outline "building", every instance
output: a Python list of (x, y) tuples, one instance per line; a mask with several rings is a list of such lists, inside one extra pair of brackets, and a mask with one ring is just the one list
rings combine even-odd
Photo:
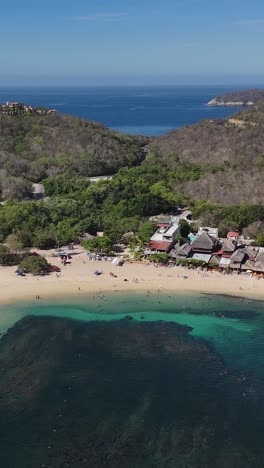
[(218, 238), (218, 228), (206, 227), (200, 227), (198, 230), (197, 236), (199, 236), (204, 232), (206, 232), (210, 236), (216, 238)]
[(192, 251), (195, 253), (211, 254), (217, 251), (221, 246), (219, 239), (215, 237), (210, 235), (205, 231), (204, 231), (200, 233), (200, 234), (191, 244)]
[(261, 249), (259, 249), (259, 253), (257, 254), (254, 266), (254, 271), (258, 273), (264, 273), (264, 251)]
[(230, 263), (229, 268), (237, 270), (240, 270), (241, 268), (242, 263), (245, 263), (247, 259), (247, 258), (246, 254), (241, 250), (243, 249), (238, 249), (231, 255), (230, 259)]
[(239, 233), (240, 232), (235, 231), (231, 231), (227, 233), (227, 240), (236, 241), (236, 242), (238, 241)]
[(35, 198), (39, 199), (44, 197), (45, 191), (44, 185), (40, 183), (33, 183), (32, 186), (32, 191), (34, 198)]
[(158, 228), (154, 235), (150, 238), (149, 246), (150, 250), (168, 253), (172, 248), (175, 242), (177, 234), (179, 233), (179, 223), (174, 224), (160, 223), (157, 226)]
[(186, 260), (191, 252), (192, 249), (190, 244), (188, 243), (186, 243), (181, 246), (179, 246), (174, 249), (170, 252), (170, 255), (171, 257), (176, 259), (177, 260)]

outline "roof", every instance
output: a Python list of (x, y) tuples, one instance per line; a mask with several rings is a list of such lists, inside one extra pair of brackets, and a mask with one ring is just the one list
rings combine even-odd
[(227, 237), (237, 237), (235, 238), (239, 237), (239, 232), (233, 231), (231, 231), (227, 233)]
[(158, 222), (157, 227), (165, 227), (165, 228), (169, 226), (171, 224), (169, 223), (164, 223), (166, 222), (162, 223), (163, 222), (159, 223)]
[(201, 261), (207, 263), (209, 262), (211, 257), (211, 253), (209, 254), (198, 253), (194, 253), (194, 254), (191, 258), (191, 260), (196, 260)]
[(188, 243), (186, 243), (181, 246), (176, 248), (171, 252), (171, 256), (175, 258), (179, 257), (186, 258), (189, 254), (191, 250), (191, 245)]
[(244, 270), (253, 270), (254, 268), (254, 261), (251, 260), (247, 260), (244, 264), (241, 265), (241, 269)]
[(226, 258), (222, 257), (219, 263), (219, 266), (222, 267), (227, 267), (229, 266), (231, 261), (230, 258)]
[(157, 250), (165, 252), (170, 248), (171, 244), (171, 242), (159, 241), (150, 241), (149, 245), (150, 249), (155, 250)]
[(178, 229), (179, 228), (179, 224), (175, 223), (173, 224), (166, 229), (163, 234), (165, 236), (172, 237)]
[(254, 267), (254, 270), (260, 272), (264, 272), (264, 252), (262, 252), (260, 251), (257, 256), (256, 259)]
[(198, 231), (198, 235), (199, 235), (203, 232), (207, 232), (210, 236), (217, 237), (218, 237), (218, 228), (209, 227), (205, 227), (201, 226), (203, 227), (199, 227)]
[(39, 183), (33, 183), (32, 185), (32, 189), (34, 194), (43, 194), (45, 193), (45, 189), (43, 184)]
[(242, 250), (238, 250), (236, 251), (231, 255), (230, 260), (231, 258), (231, 263), (237, 263), (235, 264), (242, 263), (245, 258), (245, 254)]
[(236, 243), (234, 244), (231, 240), (227, 240), (223, 245), (222, 247), (223, 253), (224, 254), (229, 254), (233, 253), (236, 249)]
[(254, 261), (259, 251), (259, 249), (258, 247), (248, 246), (247, 247), (240, 249), (250, 258), (248, 259)]
[(209, 263), (213, 265), (214, 265), (218, 266), (220, 262), (221, 258), (219, 255), (213, 254), (215, 255), (212, 255)]
[(211, 236), (206, 232), (204, 231), (191, 243), (192, 249), (193, 251), (197, 250), (201, 250), (212, 251), (215, 246), (217, 242), (215, 238)]

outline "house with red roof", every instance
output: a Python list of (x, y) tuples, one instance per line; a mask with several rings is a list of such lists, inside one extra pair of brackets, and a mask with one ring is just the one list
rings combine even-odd
[(172, 224), (174, 223), (166, 224), (168, 223), (161, 223), (157, 225), (158, 228), (154, 235), (151, 238), (149, 242), (149, 249), (153, 251), (167, 253), (171, 250), (175, 243), (176, 237), (179, 232), (179, 223)]
[(235, 231), (231, 231), (227, 233), (227, 240), (235, 241), (237, 242), (238, 240), (239, 234), (240, 236), (239, 232)]

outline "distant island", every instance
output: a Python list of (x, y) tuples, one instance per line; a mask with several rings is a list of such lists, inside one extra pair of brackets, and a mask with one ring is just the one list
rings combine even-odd
[(6, 104), (0, 104), (0, 113), (4, 115), (12, 116), (17, 117), (15, 116), (32, 115), (36, 114), (40, 115), (44, 115), (56, 113), (56, 109), (51, 109), (43, 107), (36, 107), (22, 103), (16, 102), (17, 101), (13, 101), (11, 102), (6, 102)]
[(221, 96), (218, 96), (209, 101), (208, 104), (210, 106), (251, 106), (255, 104), (258, 100), (264, 100), (264, 89), (250, 89), (248, 90), (239, 91), (227, 93)]

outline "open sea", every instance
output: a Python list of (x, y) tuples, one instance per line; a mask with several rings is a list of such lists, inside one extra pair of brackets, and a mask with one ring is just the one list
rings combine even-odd
[(102, 294), (64, 301), (41, 301), (0, 306), (0, 330), (3, 335), (0, 345), (0, 465), (6, 468), (61, 467), (91, 467), (228, 468), (260, 468), (264, 466), (263, 432), (264, 428), (264, 302), (215, 295)]
[[(100, 122), (108, 127), (128, 134), (161, 135), (173, 129), (192, 124), (203, 119), (224, 118), (239, 110), (237, 107), (233, 108), (210, 107), (206, 105), (213, 97), (242, 88), (234, 86), (183, 86), (179, 86), (124, 87), (43, 87), (0, 87), (0, 103), (14, 100), (37, 106), (46, 106), (52, 108), (56, 108), (58, 112), (69, 114)], [(241, 89), (254, 87), (250, 84)]]

